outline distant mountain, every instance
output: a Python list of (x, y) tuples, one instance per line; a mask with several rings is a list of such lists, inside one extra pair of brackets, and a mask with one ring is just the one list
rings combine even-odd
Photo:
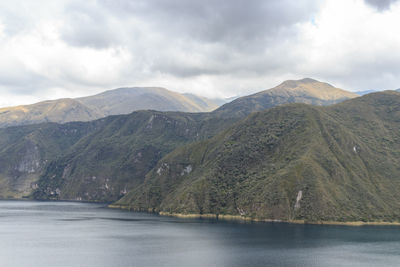
[(35, 124), (45, 122), (53, 122), (62, 123), (72, 121), (90, 121), (99, 118), (103, 116), (101, 112), (98, 112), (92, 109), (78, 101), (73, 99), (61, 99), (55, 100), (45, 101), (30, 105), (18, 106), (14, 107), (0, 108), (0, 128), (19, 125)]
[(159, 211), (167, 213), (236, 215), (260, 219), (270, 219), (287, 221), (302, 220), (307, 222), (330, 221), (400, 221), (400, 156), (400, 93), (388, 91), (371, 94), (328, 107), (319, 107), (301, 104), (285, 105), (261, 112), (255, 113), (212, 138), (207, 140), (181, 147), (160, 160), (156, 166), (146, 177), (144, 184), (132, 191), (115, 204), (131, 209)]
[(366, 91), (361, 91), (353, 92), (356, 94), (361, 96), (364, 95), (371, 93), (379, 92), (376, 90), (364, 90)]
[(222, 106), (215, 111), (215, 113), (225, 117), (236, 116), (240, 113), (244, 116), (256, 111), (261, 111), (276, 106), (289, 103), (302, 103), (316, 105), (328, 105), (338, 103), (347, 99), (358, 97), (358, 95), (335, 87), (327, 83), (320, 82), (309, 78), (298, 80), (288, 80), (273, 88), (248, 96), (238, 98), (233, 101)]
[(131, 88), (121, 88), (107, 91), (96, 95), (74, 99), (62, 99), (40, 102), (35, 104), (12, 107), (0, 108), (0, 128), (11, 126), (24, 125), (46, 122), (53, 122), (62, 123), (74, 121), (89, 121), (110, 115), (127, 114), (137, 110), (179, 111), (190, 112), (206, 112), (214, 110), (219, 106), (215, 101), (190, 94), (181, 94), (170, 91), (163, 88), (147, 87), (135, 87)]
[(211, 111), (217, 108), (219, 106), (211, 100), (191, 94), (181, 94), (167, 90), (167, 89), (155, 87), (134, 87), (132, 88), (121, 88), (107, 91), (93, 96), (77, 98), (78, 101), (92, 109), (102, 113), (105, 116), (111, 115), (128, 114), (134, 111), (141, 110), (174, 111), (193, 112), (204, 112)]

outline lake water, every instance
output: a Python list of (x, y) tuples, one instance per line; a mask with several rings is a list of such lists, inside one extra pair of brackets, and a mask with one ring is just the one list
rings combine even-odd
[(103, 205), (82, 203), (54, 202), (0, 201), (0, 266), (224, 266), (400, 266), (400, 227), (393, 226), (366, 226), (362, 227), (297, 225), (273, 223), (238, 223), (208, 220), (178, 219), (147, 214), (107, 209)]

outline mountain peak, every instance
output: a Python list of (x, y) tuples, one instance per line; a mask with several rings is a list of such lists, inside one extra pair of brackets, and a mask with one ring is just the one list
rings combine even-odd
[(294, 88), (298, 89), (302, 86), (312, 86), (315, 84), (320, 84), (325, 86), (334, 88), (335, 87), (327, 83), (321, 82), (317, 80), (310, 78), (302, 78), (304, 79), (294, 80), (287, 80), (283, 82), (279, 85), (271, 89), (278, 88), (286, 88), (286, 89), (290, 88)]
[(305, 78), (300, 80), (288, 80), (273, 88), (260, 93), (266, 93), (272, 95), (276, 95), (276, 94), (289, 96), (296, 97), (301, 97), (314, 98), (327, 101), (331, 101), (330, 105), (339, 101), (337, 100), (342, 100), (357, 97), (358, 95), (353, 93), (333, 86), (327, 83), (322, 82), (309, 78)]
[(283, 85), (289, 87), (296, 87), (302, 84), (319, 83), (321, 83), (320, 82), (314, 79), (310, 78), (302, 78), (304, 79), (294, 80), (287, 80), (281, 83), (279, 86)]
[(358, 95), (335, 87), (327, 83), (322, 82), (309, 78), (305, 78), (298, 80), (288, 80), (273, 88), (262, 91), (249, 96), (242, 97), (224, 105), (215, 111), (223, 116), (230, 117), (239, 115), (242, 116), (246, 116), (252, 112), (259, 111), (279, 105), (290, 103), (301, 103), (317, 105), (328, 105), (337, 103), (350, 98), (358, 97)]

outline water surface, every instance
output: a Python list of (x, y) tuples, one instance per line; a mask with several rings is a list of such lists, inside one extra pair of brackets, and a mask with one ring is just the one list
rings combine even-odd
[(239, 223), (209, 220), (179, 219), (148, 214), (106, 209), (104, 205), (81, 203), (59, 202), (0, 201), (0, 266), (7, 266), (400, 266), (400, 226), (365, 226), (361, 227), (306, 225), (297, 225), (273, 223)]

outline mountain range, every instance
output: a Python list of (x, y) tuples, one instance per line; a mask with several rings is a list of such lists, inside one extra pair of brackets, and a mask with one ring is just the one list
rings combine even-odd
[[(396, 196), (398, 192), (398, 140), (400, 94), (392, 91), (370, 94), (361, 97), (318, 81), (307, 78), (301, 80), (284, 82), (276, 87), (250, 96), (241, 97), (211, 112), (193, 113), (144, 110), (125, 115), (115, 115), (87, 122), (49, 123), (11, 127), (0, 129), (0, 198), (22, 198), (114, 202), (117, 207), (166, 213), (231, 215), (258, 219), (318, 221), (398, 220), (400, 213)], [(102, 110), (115, 104), (97, 101)], [(90, 101), (76, 99), (86, 106), (91, 106)]]
[(106, 91), (96, 95), (72, 99), (62, 99), (45, 101), (34, 104), (11, 107), (0, 108), (0, 128), (12, 126), (25, 125), (46, 122), (53, 122), (62, 123), (74, 121), (89, 121), (105, 117), (111, 115), (128, 114), (134, 111), (141, 110), (175, 111), (190, 112), (206, 112), (214, 110), (220, 105), (223, 100), (213, 100), (191, 94), (180, 94), (163, 88), (153, 87), (133, 87), (129, 88), (122, 88)]
[[(32, 186), (36, 188), (35, 197), (46, 199), (80, 199), (94, 201), (115, 201), (121, 196), (121, 192), (128, 191), (143, 181), (145, 176), (157, 163), (161, 158), (181, 145), (210, 137), (253, 112), (265, 109), (265, 92), (258, 97), (253, 97), (251, 102), (243, 101), (241, 110), (237, 110), (237, 102), (248, 97), (240, 98), (210, 113), (162, 113), (154, 111), (140, 111), (124, 116), (113, 116), (95, 121), (97, 128), (80, 139), (72, 146), (58, 155), (57, 159), (43, 165), (48, 167), (38, 168), (35, 173), (41, 177), (38, 183)], [(332, 98), (338, 97), (342, 99), (347, 95), (354, 96), (343, 91), (345, 96), (336, 93), (342, 91), (324, 83), (309, 79), (288, 82), (266, 91), (273, 91), (273, 99), (268, 101), (268, 107), (280, 104), (286, 100), (289, 104), (294, 98), (288, 91), (298, 94), (296, 88), (302, 92), (303, 98), (298, 98), (298, 102), (309, 101), (309, 98), (303, 87), (314, 88), (319, 88), (333, 93), (328, 102), (321, 100), (319, 104), (329, 104)], [(63, 126), (71, 127), (70, 131), (75, 131), (75, 124), (71, 123)], [(280, 90), (283, 92), (278, 101), (274, 101)], [(88, 126), (94, 122), (87, 122)], [(29, 187), (23, 191), (30, 191)], [(315, 94), (310, 93), (315, 99)]]

